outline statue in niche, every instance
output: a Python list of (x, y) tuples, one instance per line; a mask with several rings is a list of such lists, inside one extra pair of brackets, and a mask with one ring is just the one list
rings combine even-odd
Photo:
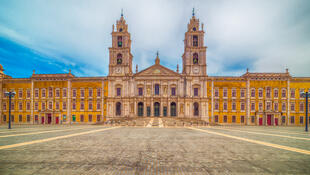
[(167, 87), (165, 85), (164, 90), (164, 95), (168, 94), (167, 93)]
[(147, 90), (147, 95), (150, 95), (150, 87), (148, 87)]
[(131, 113), (135, 112), (134, 111), (134, 105), (135, 104), (131, 103)]
[(180, 113), (183, 114), (183, 104), (181, 104), (180, 107)]

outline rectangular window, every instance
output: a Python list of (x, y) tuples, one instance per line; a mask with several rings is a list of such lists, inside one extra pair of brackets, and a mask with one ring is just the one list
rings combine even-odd
[(290, 111), (295, 111), (295, 103), (291, 103), (290, 109), (292, 110)]
[(13, 101), (11, 104), (11, 109), (14, 110), (15, 110), (15, 105)]
[(150, 116), (151, 114), (151, 110), (150, 106), (147, 106), (147, 116)]
[(224, 88), (223, 91), (223, 97), (227, 97), (227, 88)]
[(34, 106), (35, 110), (38, 110), (38, 102), (35, 102), (35, 108)]
[(14, 116), (15, 115), (11, 115), (11, 122), (14, 122), (15, 121)]
[(236, 97), (236, 89), (232, 89), (232, 97)]
[(214, 105), (215, 110), (219, 110), (219, 103), (217, 102), (215, 102), (215, 107)]
[(53, 97), (53, 89), (50, 87), (48, 91), (48, 97), (51, 98)]
[(101, 88), (97, 88), (97, 97), (101, 97)]
[(302, 124), (304, 123), (304, 119), (303, 116), (300, 116), (299, 119), (300, 119), (299, 123)]
[(291, 93), (290, 96), (291, 98), (295, 98), (295, 89), (291, 89)]
[(60, 97), (60, 90), (58, 89), (56, 89), (56, 97)]
[(282, 95), (281, 93), (282, 98), (286, 98), (286, 90), (284, 89), (282, 89)]
[(198, 96), (198, 88), (194, 88), (194, 96)]
[(215, 97), (219, 97), (219, 89), (215, 89), (214, 95)]
[(223, 117), (223, 122), (226, 123), (227, 123), (227, 116), (225, 114)]
[(62, 118), (63, 122), (66, 122), (66, 115), (63, 115), (63, 120)]
[(30, 115), (28, 115), (26, 116), (27, 122), (30, 122)]
[(251, 97), (255, 97), (255, 89), (251, 89)]
[(22, 115), (19, 115), (19, 122), (22, 122)]
[(7, 105), (5, 101), (3, 104), (3, 110), (6, 110), (7, 109)]
[(171, 88), (171, 95), (174, 96), (176, 95), (176, 88), (172, 87), (174, 88)]
[(91, 110), (93, 109), (93, 106), (92, 101), (89, 101), (88, 104), (88, 109)]
[(76, 102), (73, 102), (72, 105), (72, 109), (75, 110), (76, 110)]
[(75, 122), (76, 120), (76, 115), (72, 115), (72, 121)]
[(139, 96), (143, 96), (143, 88), (138, 88), (138, 92)]
[(6, 120), (6, 115), (3, 115), (3, 122), (6, 122), (7, 118)]
[(27, 102), (26, 105), (26, 110), (30, 110), (30, 106), (31, 108), (30, 103), (31, 102)]
[(232, 104), (232, 110), (236, 110), (236, 103), (234, 101)]
[(84, 122), (84, 115), (82, 113), (80, 116), (80, 122)]
[(42, 94), (41, 95), (44, 99), (46, 96), (46, 90), (44, 89), (42, 89)]
[(121, 88), (117, 88), (117, 96), (121, 96)]
[(80, 109), (83, 110), (84, 110), (84, 102), (80, 102)]
[(67, 109), (67, 105), (65, 101), (63, 101), (62, 104), (62, 106), (63, 104), (62, 109), (65, 110)]
[(155, 95), (159, 95), (159, 84), (155, 84)]
[(42, 105), (41, 107), (43, 111), (44, 109), (45, 111), (46, 105), (45, 107), (45, 102), (42, 102), (41, 106)]
[(263, 109), (263, 103), (260, 102), (259, 105), (259, 111), (262, 111)]
[(244, 123), (244, 116), (242, 116), (240, 117), (241, 123)]
[(97, 115), (97, 122), (100, 122), (101, 115)]
[(263, 97), (263, 90), (261, 89), (259, 89), (259, 96), (260, 98)]
[(24, 91), (20, 90), (18, 92), (18, 97), (21, 98), (22, 98), (23, 94), (23, 92)]
[(77, 89), (73, 89), (72, 92), (72, 96), (75, 97), (76, 97), (76, 93), (77, 95), (76, 90)]
[(85, 91), (86, 90), (82, 89), (80, 91), (80, 96), (81, 98), (85, 97)]
[(284, 101), (282, 104), (282, 112), (285, 112), (286, 110), (286, 103)]
[(19, 110), (22, 110), (23, 106), (22, 102), (19, 102)]
[(64, 98), (67, 97), (67, 89), (65, 88), (63, 88), (63, 93), (62, 97)]
[(92, 114), (89, 114), (88, 117), (88, 122), (92, 122)]
[(241, 105), (241, 110), (244, 111), (245, 109), (245, 103), (242, 102)]
[(117, 39), (118, 43), (117, 41), (118, 47), (122, 47), (122, 36), (118, 36)]
[(93, 96), (93, 90), (91, 89), (89, 89), (89, 93), (88, 96), (91, 97)]
[(294, 124), (295, 123), (295, 119), (294, 116), (291, 116), (291, 124)]
[(286, 116), (282, 116), (282, 124), (285, 124), (286, 122)]
[(53, 108), (53, 104), (54, 103), (50, 102), (48, 104), (48, 109), (52, 110)]
[(274, 110), (277, 111), (278, 111), (279, 107), (278, 109), (278, 103), (274, 103)]
[(100, 110), (101, 108), (101, 103), (99, 102), (97, 102), (97, 110)]
[(232, 122), (235, 123), (236, 121), (236, 116), (232, 116)]
[(215, 122), (218, 122), (218, 115), (216, 115), (214, 119), (215, 119)]
[(255, 103), (253, 103), (255, 102), (251, 103), (251, 111), (255, 111)]
[(39, 96), (39, 89), (35, 89), (35, 97), (38, 98)]
[(227, 102), (224, 102), (223, 105), (223, 110), (227, 110)]
[(274, 92), (274, 98), (278, 98), (278, 89), (275, 89)]
[(30, 98), (31, 94), (30, 89), (27, 89), (27, 96), (26, 94), (27, 98)]
[(243, 89), (241, 89), (241, 94), (240, 95), (241, 97), (245, 97), (245, 90)]
[(255, 123), (255, 116), (251, 116), (251, 123)]
[(266, 98), (271, 98), (271, 88), (269, 87), (267, 87), (266, 92)]
[(266, 107), (267, 109), (265, 110), (271, 110), (271, 102), (267, 102), (267, 106)]
[(302, 112), (304, 111), (304, 103), (301, 102), (299, 105), (299, 111)]
[(38, 115), (35, 115), (35, 122), (38, 123)]
[(56, 110), (59, 110), (59, 102), (56, 102), (55, 107), (56, 105)]

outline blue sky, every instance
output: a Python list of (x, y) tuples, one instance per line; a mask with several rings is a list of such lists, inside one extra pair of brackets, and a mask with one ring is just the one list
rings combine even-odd
[(176, 65), (180, 63), (180, 70), (182, 70), (183, 39), (191, 16), (192, 7), (196, 8), (196, 15), (205, 26), (205, 43), (207, 47), (207, 75), (239, 76), (243, 74), (247, 68), (254, 72), (284, 72), (287, 67), (293, 76), (310, 76), (310, 1), (306, 0), (220, 0), (216, 1), (208, 0), (195, 1), (175, 0), (168, 1), (160, 0), (154, 1), (132, 0), (128, 1), (122, 0), (109, 1), (99, 0), (31, 0), (27, 1), (15, 0), (1, 0), (0, 5), (0, 62), (3, 66), (6, 74), (16, 77), (30, 77), (34, 68), (39, 73), (64, 73), (70, 70), (77, 76), (106, 76), (108, 72), (108, 64), (109, 58), (108, 49), (111, 45), (111, 34), (112, 26), (120, 16), (120, 12), (122, 8), (131, 34), (133, 59), (133, 71), (138, 63), (140, 71), (153, 64), (158, 49), (161, 60), (161, 64), (176, 71)]

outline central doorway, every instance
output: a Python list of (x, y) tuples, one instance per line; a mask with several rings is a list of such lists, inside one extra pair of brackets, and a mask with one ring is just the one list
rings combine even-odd
[(50, 124), (52, 123), (52, 115), (51, 114), (47, 114), (48, 121), (47, 119), (49, 125)]
[(138, 116), (143, 116), (144, 107), (143, 102), (139, 102), (138, 105)]
[(154, 105), (154, 116), (158, 117), (159, 115), (160, 117), (160, 103), (159, 102), (155, 102)]

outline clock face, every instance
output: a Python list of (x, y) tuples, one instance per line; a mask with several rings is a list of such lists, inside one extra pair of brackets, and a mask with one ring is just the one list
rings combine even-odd
[(121, 68), (119, 67), (118, 66), (115, 70), (116, 73), (121, 73)]
[(193, 72), (197, 74), (198, 72), (199, 74), (199, 67), (194, 67), (193, 70)]

